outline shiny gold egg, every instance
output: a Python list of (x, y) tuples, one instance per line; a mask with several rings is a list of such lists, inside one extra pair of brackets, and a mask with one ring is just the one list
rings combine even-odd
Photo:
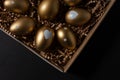
[(50, 20), (54, 18), (57, 14), (59, 10), (59, 1), (57, 0), (43, 0), (40, 4), (39, 3), (38, 12), (41, 18), (44, 19), (49, 19)]
[(35, 40), (35, 45), (37, 49), (41, 51), (41, 50), (45, 50), (45, 49), (49, 48), (53, 41), (55, 34), (53, 29), (49, 28), (49, 26), (45, 25), (39, 29), (36, 35)]
[(31, 33), (34, 29), (35, 25), (34, 21), (30, 18), (26, 17), (22, 17), (24, 18), (21, 18), (17, 20), (10, 26), (10, 30), (13, 34), (18, 35), (26, 35)]
[(64, 0), (66, 4), (68, 4), (70, 6), (74, 6), (80, 2), (82, 1), (80, 0)]
[(70, 49), (74, 49), (76, 46), (76, 38), (73, 32), (67, 27), (62, 27), (64, 28), (59, 28), (61, 29), (57, 30), (57, 36), (58, 40), (63, 47)]
[(72, 9), (68, 11), (65, 18), (67, 23), (68, 23), (72, 25), (82, 25), (86, 23), (91, 19), (91, 15), (87, 10), (83, 9), (82, 9), (74, 8), (76, 9)]
[(5, 0), (4, 2), (4, 6), (7, 10), (12, 11), (18, 13), (22, 13), (28, 10), (29, 4), (28, 0)]

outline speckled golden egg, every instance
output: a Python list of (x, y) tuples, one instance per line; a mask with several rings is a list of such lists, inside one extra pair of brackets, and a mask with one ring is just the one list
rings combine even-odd
[(4, 6), (7, 10), (12, 11), (18, 13), (23, 13), (28, 10), (29, 4), (28, 0), (5, 0), (4, 2)]
[(13, 34), (18, 35), (26, 35), (31, 33), (34, 29), (35, 25), (34, 21), (30, 18), (26, 17), (22, 17), (24, 18), (21, 18), (17, 20), (10, 26), (10, 30)]
[(58, 30), (57, 31), (57, 36), (58, 40), (63, 47), (70, 49), (74, 49), (76, 46), (76, 38), (73, 32), (67, 27), (63, 27)]
[(83, 9), (76, 8), (74, 9), (69, 10), (66, 14), (66, 17), (65, 18), (67, 23), (74, 25), (82, 25), (86, 23), (91, 19), (91, 15), (87, 10)]
[(70, 6), (74, 6), (82, 1), (80, 0), (64, 0), (66, 4), (68, 4)]
[(45, 25), (43, 27), (39, 29), (36, 35), (35, 40), (35, 45), (37, 49), (41, 51), (41, 50), (45, 50), (45, 49), (49, 48), (53, 41), (55, 34), (53, 29), (49, 28), (49, 26)]
[(39, 4), (38, 11), (38, 12), (41, 18), (43, 19), (47, 19), (51, 20), (52, 19), (57, 15), (59, 8), (59, 1), (57, 0), (44, 0)]

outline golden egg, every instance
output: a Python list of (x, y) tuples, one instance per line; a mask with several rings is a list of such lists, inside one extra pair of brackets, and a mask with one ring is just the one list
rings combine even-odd
[(38, 12), (41, 18), (44, 19), (50, 19), (50, 20), (54, 18), (57, 14), (59, 10), (59, 1), (57, 0), (44, 0), (39, 4), (38, 11)]
[(29, 4), (28, 0), (5, 0), (4, 2), (4, 6), (7, 10), (12, 11), (18, 13), (22, 13), (28, 10)]
[(76, 46), (76, 38), (73, 32), (67, 27), (62, 27), (64, 28), (59, 28), (61, 29), (57, 30), (57, 36), (58, 40), (63, 47), (70, 49), (74, 49)]
[(72, 25), (82, 25), (86, 23), (91, 19), (91, 15), (87, 10), (83, 9), (82, 9), (74, 8), (76, 9), (72, 9), (68, 11), (65, 18), (67, 23), (68, 23)]
[(80, 0), (64, 0), (66, 4), (68, 4), (70, 6), (74, 6), (80, 2), (82, 1)]
[(26, 17), (22, 17), (24, 18), (21, 18), (16, 21), (10, 26), (10, 30), (13, 34), (18, 35), (25, 35), (30, 34), (33, 30), (35, 26), (35, 25), (34, 21), (30, 18)]
[(35, 40), (35, 44), (37, 49), (41, 51), (41, 50), (45, 50), (45, 49), (49, 48), (53, 41), (55, 34), (53, 29), (49, 28), (49, 26), (45, 25), (43, 27), (39, 29), (36, 35)]

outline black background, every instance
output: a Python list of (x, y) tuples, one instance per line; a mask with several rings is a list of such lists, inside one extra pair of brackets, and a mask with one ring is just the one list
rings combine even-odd
[(45, 62), (32, 53), (28, 50), (12, 39), (0, 31), (0, 80), (110, 80), (120, 80), (120, 28), (119, 30), (120, 26), (120, 0), (117, 0), (116, 2), (105, 18), (104, 20), (91, 39), (84, 49), (81, 54), (76, 60), (67, 73), (62, 73), (55, 69)]

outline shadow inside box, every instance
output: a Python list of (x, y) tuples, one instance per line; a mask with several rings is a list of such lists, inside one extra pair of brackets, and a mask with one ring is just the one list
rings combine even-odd
[(111, 47), (112, 43), (113, 42), (116, 35), (117, 35), (117, 30), (119, 33), (118, 29), (119, 30), (117, 27), (113, 27), (113, 26), (117, 26), (118, 22), (115, 21), (111, 21), (116, 19), (114, 18), (118, 17), (114, 15), (116, 10), (114, 6), (113, 8), (115, 9), (112, 9), (110, 13), (108, 14), (104, 20), (104, 21), (99, 27), (96, 31), (95, 33), (90, 40), (81, 53), (73, 64), (68, 71), (68, 73), (78, 75), (78, 76), (86, 78), (90, 76), (95, 73), (96, 70), (99, 65), (102, 65), (99, 63), (101, 63), (103, 58), (105, 58), (103, 57), (110, 54), (108, 52)]

